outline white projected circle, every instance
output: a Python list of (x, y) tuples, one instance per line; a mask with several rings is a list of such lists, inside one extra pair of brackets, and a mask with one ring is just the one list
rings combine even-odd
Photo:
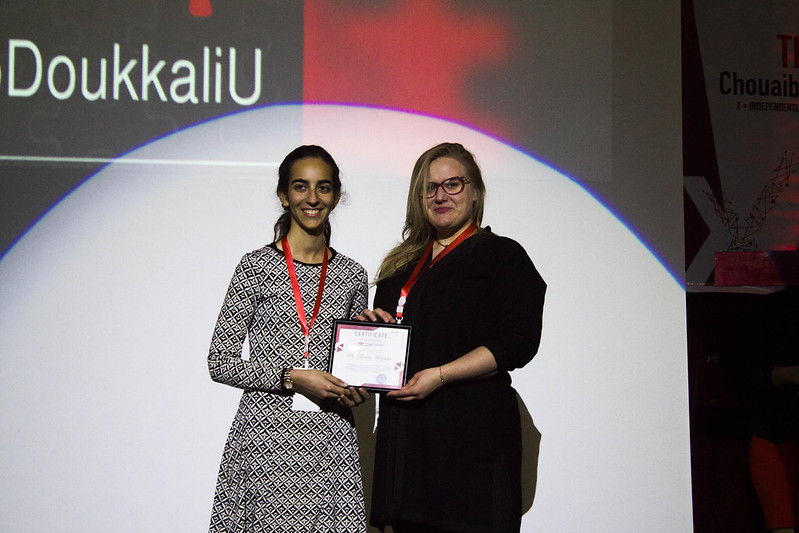
[(684, 296), (681, 287), (627, 228), (576, 183), (521, 152), (463, 126), (399, 112), (332, 106), (288, 106), (263, 108), (209, 122), (153, 142), (110, 164), (63, 200), (0, 260), (0, 342), (4, 366), (0, 376), (0, 477), (2, 529), (12, 531), (200, 531), (206, 529), (221, 452), (240, 392), (209, 380), (205, 359), (213, 325), (233, 269), (242, 254), (270, 242), (279, 204), (274, 194), (277, 163), (295, 146), (311, 142), (326, 147), (339, 162), (347, 198), (333, 213), (333, 247), (362, 263), (372, 276), (383, 255), (400, 236), (409, 173), (418, 154), (441, 141), (459, 141), (476, 154), (488, 187), (484, 225), (523, 244), (548, 284), (543, 339), (539, 355), (525, 368), (513, 373), (514, 383), (541, 434), (535, 501), (523, 520), (523, 531), (622, 531), (643, 523), (662, 531), (689, 531), (691, 518)]

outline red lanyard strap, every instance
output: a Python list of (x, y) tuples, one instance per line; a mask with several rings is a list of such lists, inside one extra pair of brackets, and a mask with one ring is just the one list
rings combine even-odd
[(281, 242), (289, 275), (291, 282), (295, 303), (299, 321), (304, 337), (304, 356), (305, 366), (308, 367), (310, 329), (313, 325), (317, 317), (320, 308), (328, 263), (328, 254), (327, 247), (325, 246), (322, 266), (316, 299), (312, 316), (310, 322), (307, 321), (297, 275), (287, 237), (285, 237)]
[[(402, 323), (404, 308), (409, 292), (421, 275), (424, 265), (431, 253), (434, 240), (431, 240), (420, 259), (416, 265), (411, 275), (401, 289), (396, 311), (396, 315), (397, 323)], [(426, 268), (430, 268), (476, 231), (477, 226), (473, 223), (465, 230), (451, 243), (434, 258)]]

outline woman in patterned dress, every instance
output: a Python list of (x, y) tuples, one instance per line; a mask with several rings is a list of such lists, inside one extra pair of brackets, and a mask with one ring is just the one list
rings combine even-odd
[[(356, 432), (351, 409), (370, 397), (366, 390), (353, 388), (325, 371), (333, 320), (352, 317), (367, 305), (367, 273), (361, 265), (331, 248), (329, 216), (341, 197), (340, 169), (324, 148), (308, 145), (293, 150), (280, 165), (277, 193), (285, 211), (275, 226), (275, 242), (243, 256), (233, 275), (213, 335), (207, 361), (212, 380), (244, 390), (226, 443), (218, 475), (209, 532), (354, 533), (366, 531), (362, 483)], [(241, 357), (244, 339), (249, 341), (249, 357)]]

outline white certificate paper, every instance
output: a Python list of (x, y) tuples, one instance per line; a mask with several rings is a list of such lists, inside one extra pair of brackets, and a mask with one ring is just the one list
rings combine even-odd
[(352, 386), (374, 391), (397, 390), (405, 384), (407, 360), (410, 342), (411, 326), (403, 325), (355, 321), (335, 320), (329, 364), (330, 373)]

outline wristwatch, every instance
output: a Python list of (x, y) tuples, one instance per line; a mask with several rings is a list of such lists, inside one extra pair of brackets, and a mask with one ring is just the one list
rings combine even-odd
[(294, 384), (291, 378), (291, 368), (285, 368), (282, 373), (282, 387), (284, 391), (293, 392), (294, 390)]

